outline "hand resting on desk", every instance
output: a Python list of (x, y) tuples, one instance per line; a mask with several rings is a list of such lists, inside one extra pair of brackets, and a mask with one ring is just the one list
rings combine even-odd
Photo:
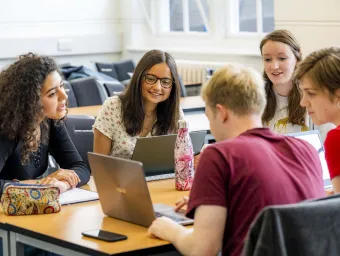
[(61, 193), (65, 192), (71, 188), (75, 188), (80, 181), (80, 179), (78, 175), (72, 170), (62, 169), (60, 169), (55, 172), (52, 173), (46, 177), (40, 180), (40, 184), (45, 185), (53, 185), (59, 188)]
[(47, 176), (47, 177), (54, 178), (60, 181), (65, 181), (69, 184), (71, 188), (75, 188), (80, 181), (80, 179), (78, 175), (72, 170), (64, 169), (60, 169), (56, 171)]

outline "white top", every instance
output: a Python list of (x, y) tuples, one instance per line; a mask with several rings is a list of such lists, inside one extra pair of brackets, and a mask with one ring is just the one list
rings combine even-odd
[[(122, 120), (122, 104), (119, 96), (114, 96), (106, 99), (97, 117), (93, 127), (112, 140), (112, 145), (110, 155), (127, 159), (131, 159), (135, 146), (138, 136), (132, 136), (127, 133), (124, 124)], [(180, 120), (184, 117), (183, 111), (180, 109)], [(150, 132), (146, 137), (152, 136)]]
[[(267, 123), (266, 126), (270, 128), (271, 130), (280, 134), (283, 134), (300, 132), (309, 130), (308, 126), (308, 122), (304, 122), (307, 124), (302, 126), (300, 125), (294, 125), (290, 123), (288, 123), (288, 97), (281, 96), (276, 93), (275, 92), (276, 100), (276, 111), (274, 116), (272, 120)], [(306, 120), (308, 119), (306, 116)]]

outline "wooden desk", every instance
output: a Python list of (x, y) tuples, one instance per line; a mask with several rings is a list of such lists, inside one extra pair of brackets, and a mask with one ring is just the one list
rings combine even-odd
[[(190, 97), (185, 97), (181, 98), (180, 105), (184, 112), (196, 111), (200, 111), (204, 112), (205, 110), (205, 103), (201, 97), (202, 96), (194, 96)], [(101, 109), (101, 105), (96, 105), (94, 106), (89, 106), (73, 108), (69, 108), (68, 110), (68, 114), (73, 115), (88, 115), (96, 117), (97, 116), (100, 109)]]
[[(98, 201), (63, 206), (61, 212), (56, 214), (21, 216), (7, 216), (1, 212), (0, 219), (7, 223), (10, 233), (11, 253), (20, 255), (23, 251), (22, 243), (30, 245), (64, 255), (113, 255), (125, 253), (136, 255), (157, 253), (164, 251), (174, 250), (173, 246), (165, 241), (147, 236), (147, 228), (105, 216), (102, 211), (99, 201)], [(149, 181), (148, 186), (153, 203), (164, 203), (172, 205), (178, 200), (190, 192), (184, 192), (176, 191), (174, 187), (174, 179), (150, 182)], [(124, 234), (128, 236), (128, 240), (111, 243), (81, 236), (81, 232), (93, 229), (101, 229)], [(85, 187), (94, 189), (93, 181)]]

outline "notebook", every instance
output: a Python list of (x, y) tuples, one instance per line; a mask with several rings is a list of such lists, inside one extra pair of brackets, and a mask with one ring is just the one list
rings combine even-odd
[(59, 201), (61, 205), (64, 205), (77, 203), (91, 201), (100, 199), (99, 198), (98, 193), (93, 191), (86, 190), (78, 188), (73, 188), (75, 189), (71, 189), (61, 194), (60, 193)]

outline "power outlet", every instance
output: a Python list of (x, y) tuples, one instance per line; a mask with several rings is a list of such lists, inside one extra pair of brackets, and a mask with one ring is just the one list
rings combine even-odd
[(58, 46), (57, 44), (58, 50), (59, 51), (72, 51), (72, 40), (70, 39), (61, 39), (59, 40), (58, 41)]

